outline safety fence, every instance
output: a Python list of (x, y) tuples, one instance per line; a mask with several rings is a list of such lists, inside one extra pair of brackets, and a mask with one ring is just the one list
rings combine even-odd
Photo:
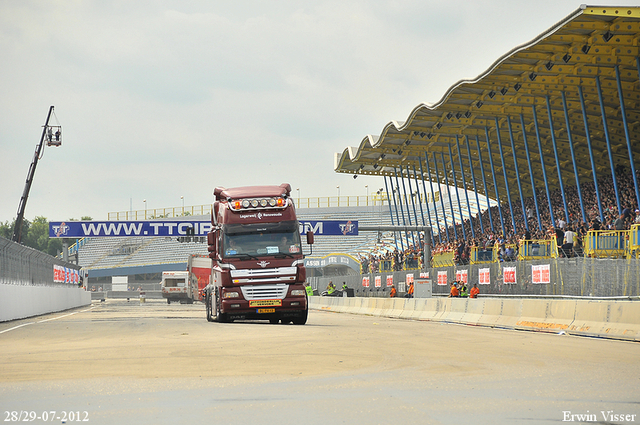
[[(388, 205), (389, 204), (385, 193), (362, 196), (336, 196), (299, 198), (291, 196), (296, 208), (318, 208), (341, 207), (351, 207), (374, 206)], [(211, 204), (205, 204), (203, 205), (159, 208), (127, 211), (113, 212), (108, 213), (108, 220), (142, 220), (164, 218), (170, 218), (200, 215), (209, 215), (211, 211)], [(432, 198), (429, 196), (428, 201)]]
[(366, 297), (389, 297), (391, 285), (395, 285), (401, 297), (405, 291), (408, 283), (416, 279), (427, 279), (431, 281), (433, 295), (449, 295), (451, 281), (465, 281), (469, 287), (477, 283), (481, 294), (524, 296), (626, 297), (640, 295), (640, 261), (632, 258), (620, 259), (608, 259), (585, 257), (573, 257), (571, 258), (556, 258), (527, 261), (504, 262), (458, 266), (453, 265), (422, 270), (371, 273), (367, 274), (329, 277), (314, 277), (308, 279), (314, 289), (321, 293), (331, 280), (340, 289), (344, 284), (353, 289), (355, 296)]
[(79, 267), (73, 264), (65, 262), (40, 251), (16, 243), (4, 238), (0, 238), (0, 284), (35, 285), (44, 285), (77, 286), (77, 282), (71, 282), (77, 278), (77, 271)]

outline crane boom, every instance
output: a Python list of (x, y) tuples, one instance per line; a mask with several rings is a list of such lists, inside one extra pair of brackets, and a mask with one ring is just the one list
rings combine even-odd
[(27, 200), (34, 176), (36, 167), (42, 151), (44, 141), (47, 134), (47, 130), (49, 125), (49, 121), (55, 106), (51, 106), (49, 110), (40, 141), (36, 148), (35, 154), (29, 169), (24, 190), (19, 205), (16, 218), (12, 240), (17, 243), (21, 243), (22, 235), (22, 227)]

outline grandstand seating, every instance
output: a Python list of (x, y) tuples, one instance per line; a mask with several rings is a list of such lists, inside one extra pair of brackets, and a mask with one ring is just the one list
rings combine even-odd
[[(207, 254), (207, 244), (191, 242), (181, 243), (174, 238), (164, 237), (143, 238), (139, 237), (121, 238), (114, 237), (110, 238), (88, 238), (80, 249), (79, 262), (82, 267), (93, 269), (133, 267), (154, 264), (174, 264), (185, 263), (190, 254)], [(325, 220), (357, 220), (360, 226), (392, 225), (388, 205), (378, 206), (311, 208), (301, 208), (297, 210), (299, 221), (310, 220), (314, 221)], [(379, 239), (378, 232), (361, 232), (356, 236), (316, 236), (313, 248), (313, 256), (318, 257), (337, 252), (355, 255), (370, 252), (380, 241), (393, 246), (394, 240), (392, 232), (384, 232)], [(209, 215), (188, 217), (192, 220), (207, 220)], [(309, 254), (309, 247), (304, 247), (304, 253)]]

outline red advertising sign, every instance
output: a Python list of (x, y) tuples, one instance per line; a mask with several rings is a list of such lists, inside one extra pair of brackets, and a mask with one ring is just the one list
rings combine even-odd
[(481, 268), (483, 269), (479, 269), (479, 284), (486, 284), (486, 285), (490, 284), (490, 269), (488, 268)]
[(515, 284), (516, 282), (516, 267), (504, 267), (503, 269), (504, 283), (507, 284)]
[(368, 277), (363, 277), (362, 282), (362, 286), (365, 287), (369, 287), (370, 285), (370, 278)]
[(386, 278), (386, 283), (387, 287), (391, 287), (393, 284), (393, 275), (388, 275)]
[(377, 288), (381, 287), (381, 276), (375, 276), (375, 287)]
[(456, 281), (461, 281), (465, 283), (465, 284), (468, 283), (468, 270), (457, 270), (456, 273)]
[(437, 285), (446, 286), (448, 280), (447, 271), (438, 271), (437, 284)]
[(550, 265), (548, 264), (546, 265), (532, 265), (532, 283), (537, 284), (546, 284), (550, 283)]

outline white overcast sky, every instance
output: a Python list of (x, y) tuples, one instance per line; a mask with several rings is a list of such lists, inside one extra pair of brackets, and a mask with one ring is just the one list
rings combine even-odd
[[(29, 167), (50, 105), (55, 105), (56, 122), (63, 126), (63, 146), (45, 148), (28, 200), (25, 217), (44, 216), (52, 221), (87, 216), (103, 221), (109, 212), (144, 209), (144, 198), (149, 209), (183, 205), (211, 204), (213, 187), (289, 183), (302, 197), (335, 196), (360, 195), (384, 186), (381, 178), (334, 173), (334, 153), (359, 144), (367, 134), (377, 135), (390, 120), (404, 121), (418, 103), (436, 103), (459, 79), (476, 77), (507, 51), (535, 37), (580, 7), (580, 3), (562, 0), (367, 1), (363, 0), (265, 1), (169, 0), (163, 1), (47, 0), (0, 0), (0, 222), (15, 218)], [(598, 5), (618, 5), (622, 3), (599, 0)]]

